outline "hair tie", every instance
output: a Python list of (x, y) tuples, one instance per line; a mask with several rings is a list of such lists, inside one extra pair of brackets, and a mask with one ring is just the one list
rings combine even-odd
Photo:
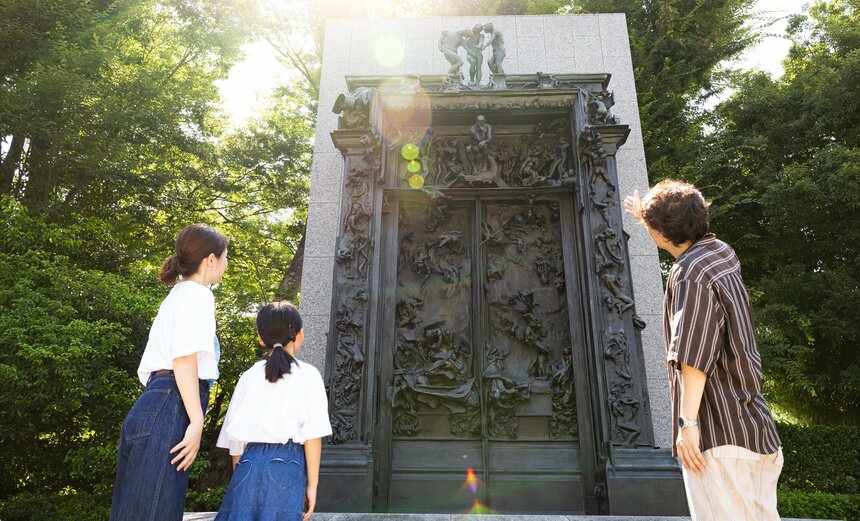
[(274, 345), (273, 343), (273, 348), (282, 348), (283, 346), (283, 344), (279, 343), (275, 343)]

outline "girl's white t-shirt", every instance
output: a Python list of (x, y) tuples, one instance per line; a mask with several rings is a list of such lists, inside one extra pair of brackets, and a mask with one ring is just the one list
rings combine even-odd
[(328, 403), (322, 378), (317, 368), (304, 362), (297, 362), (291, 366), (291, 373), (285, 375), (274, 384), (265, 379), (265, 360), (261, 360), (242, 374), (233, 393), (217, 443), (218, 447), (229, 449), (231, 455), (235, 456), (243, 454), (246, 444), (251, 442), (270, 443), (285, 443), (291, 440), (302, 445), (306, 440), (320, 438), (331, 435), (332, 431), (328, 415)]
[(198, 378), (206, 380), (218, 379), (218, 365), (215, 352), (216, 325), (214, 311), (214, 295), (209, 288), (193, 281), (182, 281), (175, 285), (161, 304), (150, 331), (148, 341), (138, 369), (139, 380), (145, 386), (152, 372), (163, 369), (173, 369), (173, 362), (175, 358), (197, 353)]

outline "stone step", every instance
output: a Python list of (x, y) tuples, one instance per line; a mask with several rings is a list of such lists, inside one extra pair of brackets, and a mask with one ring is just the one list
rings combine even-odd
[[(312, 516), (311, 521), (689, 521), (690, 517), (646, 516), (597, 516), (575, 515), (508, 515), (486, 514), (481, 515), (467, 514), (406, 514), (392, 513), (388, 514), (376, 513), (316, 513)], [(215, 517), (215, 513), (186, 513), (182, 521), (212, 521)], [(782, 521), (822, 521), (820, 520), (795, 519), (783, 518)]]

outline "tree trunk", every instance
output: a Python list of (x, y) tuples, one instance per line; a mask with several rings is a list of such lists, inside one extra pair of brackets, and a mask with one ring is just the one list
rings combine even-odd
[(284, 274), (282, 281), (276, 294), (276, 298), (294, 301), (297, 299), (300, 287), (306, 236), (306, 228), (299, 243), (291, 263)]
[(29, 158), (27, 168), (27, 181), (24, 193), (24, 202), (29, 208), (40, 207), (49, 201), (55, 182), (53, 168), (48, 152), (49, 144), (44, 140), (37, 138), (31, 138)]
[(13, 186), (15, 173), (19, 168), (25, 142), (24, 136), (15, 135), (12, 138), (9, 149), (7, 153), (0, 164), (0, 193), (11, 193)]

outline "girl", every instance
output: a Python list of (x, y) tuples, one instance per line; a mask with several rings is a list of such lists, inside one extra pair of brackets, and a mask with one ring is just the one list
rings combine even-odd
[(215, 521), (290, 521), (307, 520), (314, 511), (317, 490), (322, 438), (331, 434), (325, 390), (319, 371), (312, 365), (297, 361), (295, 357), (304, 339), (302, 320), (297, 309), (287, 301), (268, 303), (259, 312), (256, 321), (259, 343), (266, 348), (266, 356), (242, 375), (234, 391), (216, 446), (229, 449), (235, 471)]
[(168, 285), (176, 283), (161, 305), (151, 328), (147, 345), (138, 369), (139, 378), (145, 389), (122, 424), (116, 477), (110, 521), (178, 521), (182, 519), (188, 483), (188, 470), (198, 453), (203, 427), (204, 409), (208, 402), (209, 381), (218, 378), (219, 347), (215, 333), (214, 297), (209, 285), (219, 283), (227, 266), (227, 239), (223, 234), (205, 224), (192, 224), (178, 234), (174, 254), (166, 259), (161, 268), (160, 281)]

